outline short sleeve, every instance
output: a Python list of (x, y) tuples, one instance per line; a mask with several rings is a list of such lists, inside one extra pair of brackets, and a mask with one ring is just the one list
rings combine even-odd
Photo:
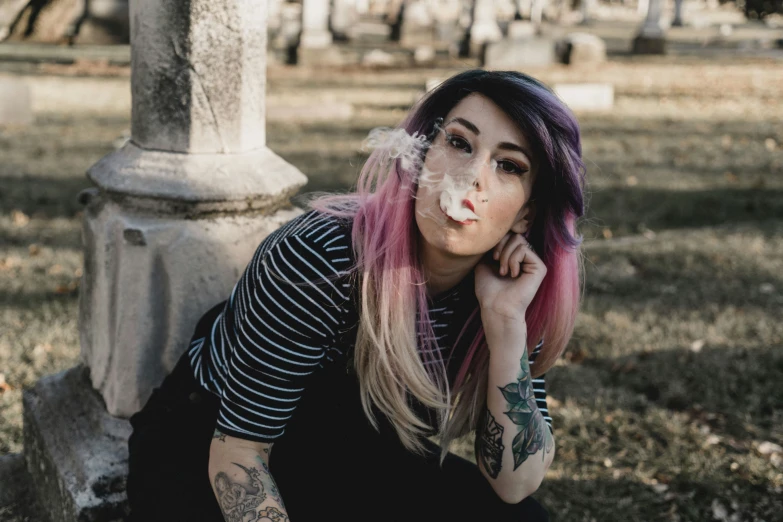
[(221, 320), (215, 325), (222, 330), (222, 342), (217, 342), (218, 360), (222, 360), (221, 399), (217, 427), (222, 432), (239, 438), (270, 443), (283, 435), (287, 422), (292, 416), (308, 382), (308, 377), (321, 367), (325, 358), (343, 349), (339, 344), (340, 334), (344, 329), (350, 303), (347, 281), (348, 270), (353, 262), (350, 244), (350, 235), (335, 218), (312, 212), (266, 239), (261, 245), (231, 294)]
[[(547, 396), (545, 386), (545, 374), (533, 379), (533, 388), (537, 406), (542, 413), (551, 431), (553, 431), (552, 423), (552, 419), (549, 412), (546, 398)], [(531, 366), (535, 364), (535, 360), (540, 352), (543, 345), (543, 340), (534, 349), (529, 358), (529, 362)]]

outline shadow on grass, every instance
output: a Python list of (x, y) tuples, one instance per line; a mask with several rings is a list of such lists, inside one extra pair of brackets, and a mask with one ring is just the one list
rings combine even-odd
[(610, 522), (646, 522), (679, 520), (685, 522), (700, 522), (714, 519), (712, 505), (716, 500), (731, 513), (731, 496), (741, 500), (743, 512), (738, 520), (780, 520), (777, 516), (783, 508), (783, 500), (771, 498), (767, 488), (738, 480), (718, 480), (706, 482), (690, 479), (686, 476), (676, 476), (666, 486), (665, 492), (656, 492), (653, 487), (624, 477), (616, 480), (601, 478), (580, 480), (566, 479), (546, 479), (534, 497), (549, 510), (551, 522), (589, 522), (593, 521)]
[(30, 216), (39, 216), (45, 218), (72, 217), (84, 208), (77, 202), (77, 197), (80, 191), (93, 185), (85, 176), (79, 177), (52, 177), (30, 176), (20, 177), (0, 176), (0, 214), (8, 214), (13, 210), (19, 210)]
[[(706, 346), (698, 352), (676, 348), (631, 354), (615, 358), (586, 358), (579, 364), (569, 364), (550, 371), (547, 381), (550, 394), (562, 402), (569, 401), (585, 407), (594, 407), (597, 400), (607, 412), (614, 409), (627, 410), (644, 415), (650, 407), (664, 408), (671, 411), (687, 413), (697, 420), (710, 426), (712, 431), (740, 439), (774, 436), (783, 421), (783, 389), (779, 384), (783, 369), (783, 345), (740, 348), (725, 346)], [(777, 437), (783, 437), (783, 432), (778, 432)]]
[(783, 219), (783, 189), (755, 189), (725, 188), (706, 190), (674, 191), (632, 187), (624, 188), (612, 188), (595, 191), (590, 194), (589, 207), (584, 233), (588, 237), (600, 237), (600, 230), (606, 227), (616, 234), (637, 233), (645, 228), (654, 230), (716, 226), (744, 222), (754, 222), (771, 219)]

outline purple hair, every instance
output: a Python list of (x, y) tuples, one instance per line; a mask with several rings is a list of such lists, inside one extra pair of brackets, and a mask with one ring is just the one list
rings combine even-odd
[[(444, 118), (466, 96), (477, 93), (491, 100), (517, 125), (530, 143), (536, 175), (531, 195), (536, 207), (535, 217), (526, 236), (547, 267), (547, 274), (526, 313), (528, 346), (534, 346), (543, 338), (544, 344), (533, 369), (534, 375), (539, 376), (555, 363), (571, 337), (580, 299), (580, 276), (579, 249), (582, 239), (576, 235), (575, 223), (584, 213), (583, 189), (585, 181), (585, 169), (582, 161), (579, 126), (574, 116), (548, 87), (531, 77), (517, 72), (470, 70), (451, 77), (427, 95), (414, 107), (400, 126), (412, 136), (432, 136), (436, 130), (436, 121)], [(372, 281), (365, 281), (382, 302), (401, 297), (426, 319), (428, 313), (426, 288), (417, 253), (417, 230), (414, 213), (414, 202), (419, 172), (418, 167), (407, 171), (400, 160), (384, 163), (384, 150), (376, 150), (369, 157), (361, 172), (355, 193), (321, 198), (312, 203), (313, 208), (354, 219), (353, 235), (359, 273), (373, 274)], [(468, 331), (477, 331), (453, 388), (458, 391), (472, 372), (488, 363), (488, 352), (477, 309), (460, 335)], [(423, 320), (419, 326), (419, 351), (427, 369), (439, 352), (433, 345), (434, 336), (428, 321)], [(440, 371), (429, 373), (437, 384), (449, 394), (448, 386), (443, 383), (443, 364), (438, 358)], [(380, 318), (387, 317), (382, 308), (376, 311)]]

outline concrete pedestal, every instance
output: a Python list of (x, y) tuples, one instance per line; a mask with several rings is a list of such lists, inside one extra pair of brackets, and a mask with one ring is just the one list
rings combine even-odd
[(87, 367), (78, 366), (69, 370), (39, 380), (33, 388), (25, 391), (23, 396), (24, 416), (24, 440), (26, 464), (39, 498), (51, 522), (104, 522), (121, 520), (128, 515), (127, 499), (125, 491), (128, 455), (127, 441), (132, 429), (128, 421), (109, 416), (99, 395), (91, 387)]
[(265, 216), (249, 214), (217, 215), (185, 220), (182, 215), (161, 214), (150, 208), (134, 208), (123, 205), (110, 198), (102, 197), (91, 201), (86, 208), (83, 235), (85, 246), (85, 277), (80, 300), (82, 358), (90, 364), (92, 385), (103, 394), (109, 414), (128, 417), (143, 406), (154, 387), (159, 385), (187, 347), (197, 320), (206, 310), (227, 297), (262, 239), (298, 214), (300, 210), (282, 209)]

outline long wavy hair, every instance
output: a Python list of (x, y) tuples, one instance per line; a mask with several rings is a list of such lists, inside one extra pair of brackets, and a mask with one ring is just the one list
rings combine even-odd
[[(430, 325), (425, 281), (417, 250), (418, 232), (413, 209), (421, 163), (401, 156), (389, 162), (388, 151), (375, 150), (364, 165), (354, 193), (323, 196), (310, 203), (314, 209), (352, 220), (357, 280), (360, 287), (360, 312), (354, 359), (364, 411), (371, 423), (377, 427), (373, 405), (390, 420), (404, 446), (413, 451), (422, 451), (421, 437), (431, 428), (411, 408), (409, 393), (438, 413), (438, 432), (444, 457), (452, 440), (475, 428), (480, 412), (486, 403), (489, 355), (478, 309), (474, 310), (459, 337), (476, 331), (452, 387), (447, 381), (445, 368)], [(585, 169), (581, 157), (580, 129), (574, 116), (548, 87), (531, 77), (517, 72), (473, 70), (454, 75), (424, 97), (411, 111), (398, 128), (425, 142), (435, 134), (438, 123), (464, 98), (476, 92), (491, 100), (516, 124), (529, 141), (537, 169), (531, 196), (536, 202), (536, 215), (526, 236), (547, 267), (547, 273), (526, 313), (528, 348), (545, 340), (531, 372), (538, 377), (556, 362), (571, 337), (579, 305), (581, 285), (580, 238), (576, 232), (576, 220), (584, 214)]]

